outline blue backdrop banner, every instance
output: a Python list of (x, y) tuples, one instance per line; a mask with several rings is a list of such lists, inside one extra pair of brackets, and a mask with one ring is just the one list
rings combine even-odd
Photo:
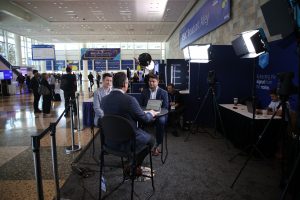
[(106, 60), (95, 60), (94, 63), (94, 70), (98, 72), (102, 71), (106, 71)]
[(61, 70), (65, 68), (65, 62), (66, 64), (65, 60), (56, 60), (54, 67), (54, 70), (57, 71), (63, 71)]
[(82, 59), (90, 59), (107, 60), (120, 60), (120, 56), (121, 50), (120, 48), (82, 48), (81, 51)]
[(122, 70), (126, 70), (128, 68), (132, 70), (134, 70), (133, 60), (121, 60), (121, 68)]
[(199, 38), (205, 35), (211, 31), (215, 29), (226, 22), (230, 19), (230, 0), (207, 0), (204, 4), (196, 13), (185, 26), (181, 29), (179, 37), (180, 43), (180, 48), (184, 48), (186, 46), (190, 44)]
[(108, 60), (108, 70), (120, 70), (120, 61), (118, 60)]

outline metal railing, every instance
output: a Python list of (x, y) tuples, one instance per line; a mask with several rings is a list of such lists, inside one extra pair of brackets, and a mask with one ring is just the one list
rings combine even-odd
[[(33, 153), (34, 165), (35, 176), (36, 180), (37, 196), (39, 200), (43, 200), (44, 196), (42, 178), (41, 162), (40, 155), (40, 142), (42, 138), (43, 138), (50, 133), (51, 139), (51, 151), (52, 163), (53, 179), (54, 177), (56, 195), (55, 199), (60, 199), (59, 177), (58, 172), (57, 152), (56, 143), (56, 128), (62, 117), (67, 113), (68, 109), (70, 109), (71, 121), (71, 129), (74, 129), (72, 101), (70, 99), (70, 104), (69, 108), (66, 108), (56, 121), (57, 122), (51, 123), (50, 123), (49, 127), (42, 131), (41, 133), (34, 135), (31, 136), (32, 149)], [(74, 145), (74, 130), (72, 130), (72, 145)], [(79, 122), (79, 110), (77, 110), (77, 119)], [(77, 104), (78, 102), (78, 95), (77, 97)], [(79, 107), (78, 103), (76, 107)]]

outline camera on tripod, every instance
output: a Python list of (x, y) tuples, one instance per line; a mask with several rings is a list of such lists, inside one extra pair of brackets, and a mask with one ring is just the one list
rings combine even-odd
[(210, 86), (214, 86), (216, 83), (216, 75), (214, 70), (212, 70), (208, 72), (207, 81), (207, 82), (209, 85)]
[(297, 93), (297, 87), (293, 84), (292, 80), (294, 77), (294, 73), (292, 72), (282, 72), (277, 74), (277, 78), (279, 79), (277, 90), (277, 94), (279, 95), (281, 99), (284, 98), (288, 98), (288, 96), (292, 95)]

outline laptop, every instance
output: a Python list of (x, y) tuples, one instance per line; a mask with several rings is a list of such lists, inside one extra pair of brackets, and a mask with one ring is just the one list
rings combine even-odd
[(163, 100), (149, 99), (147, 103), (146, 110), (153, 110), (157, 112), (160, 112), (161, 111), (162, 101)]
[(253, 109), (252, 102), (250, 101), (246, 101), (247, 110), (249, 113), (253, 113)]
[[(246, 101), (247, 110), (249, 113), (253, 113), (253, 109), (252, 102), (250, 101)], [(262, 111), (260, 110), (256, 110), (255, 108), (256, 112), (255, 110), (256, 114), (260, 115), (258, 114), (262, 114)]]

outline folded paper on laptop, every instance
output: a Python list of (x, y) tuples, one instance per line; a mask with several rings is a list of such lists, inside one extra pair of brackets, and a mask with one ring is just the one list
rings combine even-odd
[(157, 112), (160, 112), (161, 111), (162, 101), (160, 100), (153, 99), (149, 99), (147, 103), (146, 110), (153, 110)]

